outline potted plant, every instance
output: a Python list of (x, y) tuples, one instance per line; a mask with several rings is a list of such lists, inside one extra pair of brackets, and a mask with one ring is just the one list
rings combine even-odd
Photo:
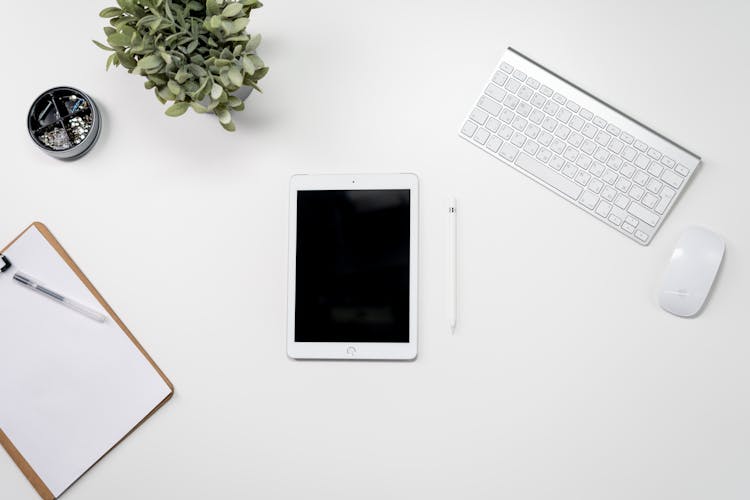
[(106, 44), (94, 41), (97, 46), (112, 53), (105, 62), (107, 70), (112, 65), (124, 67), (131, 73), (145, 76), (145, 89), (153, 89), (157, 98), (162, 104), (173, 102), (166, 110), (167, 116), (180, 116), (190, 108), (199, 113), (214, 113), (223, 127), (230, 132), (235, 130), (231, 112), (244, 109), (244, 98), (254, 89), (260, 90), (257, 82), (267, 74), (268, 68), (255, 52), (262, 38), (259, 34), (251, 35), (246, 31), (251, 11), (263, 5), (257, 0), (117, 0), (118, 6), (106, 8), (100, 12), (100, 16), (109, 19), (110, 26), (103, 28), (108, 40)]

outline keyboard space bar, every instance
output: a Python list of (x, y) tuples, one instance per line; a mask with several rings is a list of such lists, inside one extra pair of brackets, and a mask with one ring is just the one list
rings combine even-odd
[(515, 160), (515, 164), (522, 169), (536, 177), (574, 200), (581, 194), (582, 188), (568, 179), (556, 173), (550, 168), (525, 154), (521, 152)]

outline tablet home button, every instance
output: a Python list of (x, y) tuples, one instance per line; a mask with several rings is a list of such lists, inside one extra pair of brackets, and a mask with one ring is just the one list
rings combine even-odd
[(355, 355), (357, 351), (355, 347), (353, 346), (349, 346), (346, 350), (346, 354), (350, 356), (354, 356)]

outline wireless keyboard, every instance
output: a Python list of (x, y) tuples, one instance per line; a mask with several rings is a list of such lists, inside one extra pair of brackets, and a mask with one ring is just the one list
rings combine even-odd
[(462, 126), (459, 135), (486, 152), (512, 166), (631, 239), (643, 245), (648, 245), (662, 222), (700, 163), (699, 157), (608, 105), (509, 47)]

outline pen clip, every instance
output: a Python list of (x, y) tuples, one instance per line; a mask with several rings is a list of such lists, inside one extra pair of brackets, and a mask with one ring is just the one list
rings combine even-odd
[(0, 273), (7, 271), (11, 266), (11, 264), (9, 260), (2, 254), (0, 254)]

